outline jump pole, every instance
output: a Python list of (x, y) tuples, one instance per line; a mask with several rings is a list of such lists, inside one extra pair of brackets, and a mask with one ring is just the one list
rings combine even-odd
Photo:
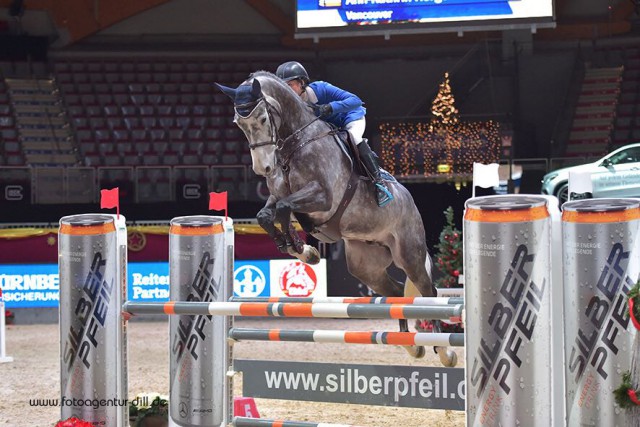
[(200, 315), (255, 317), (289, 317), (312, 318), (349, 318), (372, 319), (434, 319), (447, 320), (453, 323), (463, 321), (464, 306), (462, 304), (447, 306), (415, 306), (404, 304), (354, 304), (332, 303), (323, 304), (303, 303), (250, 303), (228, 302), (189, 302), (172, 301), (164, 303), (140, 303), (126, 302), (123, 306), (123, 310), (131, 314)]
[(229, 332), (228, 337), (237, 341), (277, 341), (300, 342), (359, 344), (397, 345), (404, 346), (441, 346), (464, 347), (464, 333), (425, 333), (403, 332), (378, 332), (331, 330), (292, 330), (232, 328)]
[(368, 304), (409, 304), (422, 306), (443, 305), (455, 305), (464, 303), (464, 298), (460, 297), (307, 297), (234, 297), (229, 300), (235, 302), (256, 302), (279, 303), (288, 303), (292, 302), (301, 303), (345, 303)]

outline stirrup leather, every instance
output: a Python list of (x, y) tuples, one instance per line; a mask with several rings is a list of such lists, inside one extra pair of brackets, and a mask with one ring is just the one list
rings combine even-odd
[(382, 183), (376, 182), (375, 185), (376, 189), (377, 201), (379, 207), (383, 207), (392, 201), (394, 197), (390, 192)]

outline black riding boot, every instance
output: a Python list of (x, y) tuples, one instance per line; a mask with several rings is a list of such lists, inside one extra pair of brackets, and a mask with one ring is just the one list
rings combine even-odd
[(384, 206), (393, 200), (393, 196), (386, 186), (380, 175), (380, 170), (376, 154), (372, 151), (367, 142), (367, 139), (363, 139), (361, 143), (357, 145), (359, 154), (363, 164), (374, 182), (376, 189), (377, 202), (380, 207)]

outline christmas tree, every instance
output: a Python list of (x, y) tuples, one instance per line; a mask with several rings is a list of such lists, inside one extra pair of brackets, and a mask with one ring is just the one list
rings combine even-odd
[[(439, 239), (439, 243), (435, 246), (438, 251), (436, 265), (439, 271), (443, 273), (442, 277), (436, 279), (434, 283), (437, 288), (448, 288), (459, 287), (458, 282), (458, 278), (462, 269), (462, 234), (459, 230), (455, 228), (453, 207), (449, 206), (444, 212), (446, 220), (446, 224), (441, 233)], [(442, 321), (440, 325), (440, 331), (450, 333), (463, 332), (464, 328), (462, 324), (454, 324)], [(434, 328), (433, 320), (417, 320), (415, 326), (416, 330), (432, 332)]]
[(459, 121), (458, 116), (458, 111), (455, 105), (455, 99), (452, 93), (449, 78), (449, 74), (445, 73), (443, 82), (440, 83), (438, 93), (432, 103), (431, 112), (433, 116), (430, 126), (431, 130), (442, 129), (448, 130), (457, 125)]
[(441, 158), (437, 159), (439, 164), (448, 165), (446, 169), (450, 173), (454, 172), (456, 165), (462, 159), (454, 158), (454, 153), (460, 154), (461, 140), (459, 133), (459, 124), (458, 111), (455, 105), (455, 99), (452, 92), (449, 79), (449, 74), (445, 72), (444, 79), (440, 84), (438, 92), (432, 103), (431, 112), (433, 116), (429, 125), (429, 129), (433, 134), (437, 135), (437, 140), (439, 140), (443, 151)]
[(462, 270), (463, 253), (462, 252), (462, 233), (455, 227), (454, 220), (454, 213), (451, 206), (444, 211), (446, 220), (446, 224), (439, 237), (439, 244), (435, 245), (438, 252), (436, 266), (443, 275), (435, 281), (435, 286), (447, 288), (458, 287), (458, 278)]

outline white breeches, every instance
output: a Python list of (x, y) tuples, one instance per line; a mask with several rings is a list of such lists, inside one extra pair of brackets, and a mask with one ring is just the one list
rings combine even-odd
[(345, 126), (345, 130), (347, 130), (355, 144), (357, 145), (361, 143), (363, 139), (363, 135), (366, 127), (366, 122), (365, 117), (361, 117), (363, 118), (347, 123)]

